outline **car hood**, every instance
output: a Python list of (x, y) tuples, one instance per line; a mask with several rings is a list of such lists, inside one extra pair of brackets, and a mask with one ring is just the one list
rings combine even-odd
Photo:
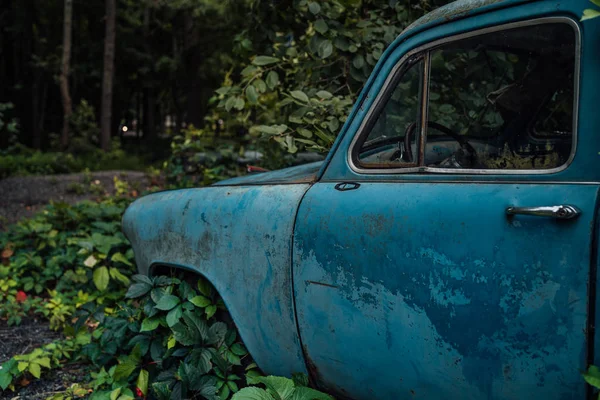
[(222, 181), (215, 184), (212, 186), (233, 186), (248, 185), (283, 184), (312, 183), (316, 181), (318, 173), (323, 163), (323, 161), (272, 171), (261, 173), (256, 173), (236, 178), (234, 178)]

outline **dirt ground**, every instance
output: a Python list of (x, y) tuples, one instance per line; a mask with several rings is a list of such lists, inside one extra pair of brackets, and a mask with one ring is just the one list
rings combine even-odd
[[(38, 347), (42, 346), (62, 337), (60, 333), (50, 330), (48, 322), (31, 319), (24, 320), (19, 326), (8, 326), (5, 321), (0, 321), (0, 365), (14, 355), (27, 353)], [(59, 370), (54, 370), (45, 373), (44, 379), (36, 380), (21, 388), (17, 392), (5, 391), (0, 391), (0, 400), (44, 400), (55, 393), (66, 390), (74, 382), (84, 381), (88, 372), (82, 367), (76, 363), (66, 365)]]
[[(120, 180), (128, 182), (131, 188), (141, 192), (148, 186), (149, 181), (143, 172), (119, 171), (106, 171), (85, 175), (84, 173), (46, 176), (12, 177), (0, 181), (0, 230), (4, 230), (9, 225), (23, 218), (31, 216), (42, 209), (51, 201), (62, 201), (72, 204), (87, 199), (93, 199), (103, 195), (88, 191), (91, 184), (102, 186), (105, 193), (114, 194), (115, 188), (113, 177), (117, 176)], [(0, 365), (15, 355), (28, 353), (36, 348), (60, 338), (62, 334), (50, 330), (47, 322), (31, 318), (23, 321), (19, 326), (8, 326), (6, 321), (0, 321)], [(32, 381), (15, 392), (0, 390), (0, 400), (44, 400), (56, 393), (64, 391), (73, 383), (87, 381), (88, 370), (83, 366), (76, 363), (66, 365), (59, 370), (45, 372), (43, 379)], [(76, 193), (74, 187), (85, 189), (86, 193)]]
[[(89, 192), (90, 183), (86, 183), (88, 179), (95, 185), (101, 185), (106, 193), (114, 194), (115, 188), (113, 179), (116, 175), (120, 180), (128, 182), (132, 188), (140, 192), (150, 183), (144, 172), (124, 171), (104, 171), (92, 173), (88, 176), (82, 173), (72, 174), (40, 176), (12, 177), (0, 180), (0, 230), (4, 230), (9, 225), (24, 217), (29, 217), (42, 209), (51, 201), (62, 201), (73, 204), (82, 200), (97, 198), (100, 194)], [(76, 188), (85, 189), (88, 193), (75, 193)]]

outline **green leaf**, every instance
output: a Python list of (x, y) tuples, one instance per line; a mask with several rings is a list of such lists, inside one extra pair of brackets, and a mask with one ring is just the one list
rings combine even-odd
[(595, 3), (595, 5), (600, 7), (600, 0), (590, 0), (594, 5)]
[(235, 393), (235, 392), (239, 391), (239, 389), (237, 385), (234, 381), (229, 380), (228, 382), (227, 380), (227, 385), (231, 390), (231, 391)]
[(314, 26), (315, 30), (321, 34), (325, 34), (328, 30), (329, 29), (327, 24), (323, 19), (319, 19), (315, 22)]
[(140, 332), (147, 332), (152, 331), (158, 328), (160, 322), (158, 318), (145, 318), (142, 322)]
[(267, 76), (266, 81), (267, 86), (272, 90), (279, 84), (279, 77), (278, 73), (274, 71), (270, 71)]
[(110, 400), (117, 400), (119, 396), (121, 393), (122, 388), (116, 388), (112, 392), (111, 391), (109, 396)]
[(293, 373), (292, 376), (292, 380), (294, 381), (294, 385), (297, 387), (307, 387), (309, 384), (309, 380), (307, 375), (303, 373)]
[(177, 306), (180, 302), (180, 299), (176, 296), (168, 294), (164, 295), (164, 297), (163, 295), (155, 306), (155, 308), (156, 308), (163, 311), (167, 311), (172, 309)]
[(136, 283), (132, 285), (131, 285), (128, 290), (125, 297), (128, 298), (132, 298), (132, 299), (141, 297), (145, 295), (152, 289), (152, 285), (145, 283)]
[(313, 389), (306, 387), (296, 387), (292, 395), (289, 399), (290, 400), (335, 400), (332, 396), (325, 394)]
[(261, 125), (254, 127), (254, 129), (262, 133), (269, 135), (278, 135), (282, 134), (288, 129), (288, 125), (276, 125), (268, 126), (264, 125)]
[(586, 382), (595, 388), (596, 388), (600, 389), (600, 368), (597, 367), (593, 365), (592, 365), (588, 368), (587, 372), (583, 373), (583, 376)]
[(171, 310), (167, 315), (166, 320), (168, 326), (171, 327), (178, 323), (182, 315), (182, 309), (181, 305), (179, 305)]
[(298, 90), (295, 90), (290, 93), (293, 98), (304, 103), (308, 103), (309, 99), (307, 95), (302, 91)]
[(266, 83), (261, 79), (256, 79), (253, 83), (253, 85), (259, 93), (265, 93), (267, 89)]
[(234, 394), (231, 400), (275, 400), (271, 395), (264, 390), (256, 387), (246, 387)]
[(298, 128), (297, 131), (300, 135), (306, 138), (311, 138), (313, 135), (314, 134), (310, 131), (306, 129), (302, 128)]
[(152, 286), (153, 283), (151, 279), (146, 275), (140, 274), (136, 274), (132, 276), (132, 280), (135, 282), (141, 283), (145, 283)]
[(38, 379), (41, 377), (41, 368), (39, 364), (31, 363), (29, 366), (28, 370), (32, 375), (33, 376)]
[(133, 266), (133, 265), (122, 253), (118, 252), (114, 254), (113, 254), (111, 258), (112, 261), (115, 262), (119, 262), (129, 266)]
[(316, 93), (316, 95), (320, 98), (325, 100), (330, 99), (334, 96), (329, 92), (324, 90), (321, 90)]
[(106, 266), (102, 266), (95, 269), (93, 273), (93, 281), (97, 289), (101, 291), (105, 291), (108, 286), (110, 279), (108, 268)]
[(230, 347), (232, 348), (230, 348), (233, 353), (239, 356), (245, 356), (247, 353), (247, 351), (243, 345), (239, 343), (235, 343), (235, 344)]
[(239, 111), (243, 110), (245, 106), (245, 102), (242, 98), (238, 97), (235, 102), (234, 108)]
[(336, 133), (339, 128), (339, 122), (337, 118), (333, 118), (328, 122), (328, 126), (329, 130), (333, 133)]
[(270, 376), (265, 377), (261, 377), (256, 379), (262, 383), (270, 390), (276, 393), (280, 399), (288, 399), (294, 391), (294, 384), (292, 380), (287, 378), (282, 377)]
[(4, 371), (0, 371), (0, 389), (5, 390), (6, 390), (11, 383), (12, 381), (12, 377), (10, 373)]
[(217, 310), (217, 306), (215, 305), (211, 305), (205, 308), (206, 318), (209, 319), (215, 314)]
[[(254, 75), (260, 69), (252, 65), (249, 65), (241, 71), (241, 75), (245, 77), (248, 77)], [(237, 92), (237, 91), (238, 90), (234, 91)]]
[(360, 54), (359, 54), (355, 56), (353, 60), (353, 64), (355, 68), (360, 69), (364, 66), (365, 61), (363, 56)]
[(211, 300), (203, 296), (202, 296), (198, 295), (200, 296), (196, 296), (189, 301), (198, 307), (203, 308), (204, 308), (210, 305), (211, 304)]
[(332, 55), (333, 50), (333, 46), (331, 41), (327, 40), (324, 40), (319, 46), (318, 50), (318, 54), (320, 58), (325, 59)]
[(200, 278), (197, 283), (197, 287), (201, 294), (208, 297), (212, 295), (212, 289), (210, 284), (206, 279)]
[(139, 374), (138, 376), (136, 386), (141, 390), (144, 395), (145, 396), (146, 396), (148, 392), (149, 374), (147, 370), (143, 369), (142, 369)]
[(329, 143), (333, 142), (334, 138), (334, 137), (328, 134), (317, 128), (316, 128), (315, 132), (314, 132), (319, 138), (328, 143)]
[(129, 358), (124, 361), (116, 366), (113, 374), (113, 378), (115, 382), (119, 382), (123, 380), (127, 380), (133, 372), (137, 367), (137, 364)]
[(112, 267), (109, 269), (110, 277), (124, 284), (125, 285), (129, 285), (130, 281), (128, 277), (122, 274), (117, 268)]
[(43, 357), (35, 359), (31, 362), (35, 363), (39, 364), (39, 365), (49, 369), (51, 368), (51, 361), (49, 357)]
[(581, 21), (583, 21), (600, 17), (600, 11), (598, 10), (590, 9), (586, 9), (585, 11), (584, 9), (583, 15), (581, 19)]
[(228, 386), (227, 385), (223, 385), (219, 391), (219, 398), (220, 396), (221, 400), (225, 400), (229, 399), (231, 392)]
[(232, 97), (234, 96), (230, 97), (229, 97), (225, 104), (226, 111), (231, 111), (234, 107), (236, 103), (236, 97)]
[(309, 3), (309, 9), (312, 14), (317, 15), (321, 10), (321, 6), (316, 2), (313, 2)]
[(274, 64), (280, 61), (278, 58), (267, 56), (256, 56), (252, 62), (255, 65), (260, 66), (264, 66)]
[(258, 100), (258, 94), (256, 89), (253, 85), (249, 85), (246, 89), (246, 96), (248, 100), (251, 104), (256, 104)]

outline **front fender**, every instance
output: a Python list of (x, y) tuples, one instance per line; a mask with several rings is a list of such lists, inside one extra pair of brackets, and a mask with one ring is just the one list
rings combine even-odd
[(227, 187), (212, 187), (156, 193), (137, 200), (129, 207), (123, 217), (123, 231), (132, 243), (139, 272), (147, 275), (154, 264), (176, 266), (197, 272), (207, 278), (223, 298), (245, 344), (258, 365), (267, 373), (290, 376), (294, 372), (306, 372), (295, 316), (292, 287), (291, 266), (291, 249), (294, 221), (299, 204), (309, 184)]

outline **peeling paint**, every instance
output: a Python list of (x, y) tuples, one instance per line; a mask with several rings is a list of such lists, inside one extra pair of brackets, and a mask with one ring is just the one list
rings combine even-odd
[(264, 372), (282, 375), (306, 371), (296, 325), (291, 292), (291, 239), (296, 208), (309, 185), (279, 185), (281, 186), (213, 187), (156, 193), (137, 200), (128, 209), (123, 218), (124, 231), (132, 243), (140, 273), (147, 273), (152, 265), (161, 264), (182, 267), (202, 274), (214, 285), (226, 304), (248, 349)]
[[(541, 219), (521, 219), (521, 229), (513, 230), (506, 224), (505, 205), (510, 203), (516, 188), (505, 184), (500, 192), (494, 185), (442, 185), (422, 183), (394, 184), (361, 182), (360, 190), (342, 193), (334, 190), (334, 183), (318, 183), (309, 190), (300, 207), (294, 237), (294, 281), (302, 284), (295, 288), (296, 306), (302, 341), (325, 387), (350, 393), (357, 399), (371, 399), (371, 390), (376, 390), (378, 400), (406, 398), (413, 389), (421, 398), (470, 399), (570, 398), (583, 396), (584, 386), (579, 373), (584, 367), (587, 348), (586, 324), (591, 212), (573, 224), (561, 224)], [(553, 204), (567, 199), (589, 210), (595, 206), (597, 189), (592, 186), (553, 187), (533, 185), (519, 185), (519, 199), (525, 203)], [(304, 283), (308, 281), (326, 282), (335, 289)], [(345, 251), (331, 250), (328, 243), (335, 243)]]
[(505, 2), (508, 0), (459, 0), (438, 8), (418, 19), (410, 25), (401, 33), (401, 37), (418, 28), (432, 23), (436, 21), (442, 21), (443, 22), (465, 16), (477, 9), (499, 3)]

